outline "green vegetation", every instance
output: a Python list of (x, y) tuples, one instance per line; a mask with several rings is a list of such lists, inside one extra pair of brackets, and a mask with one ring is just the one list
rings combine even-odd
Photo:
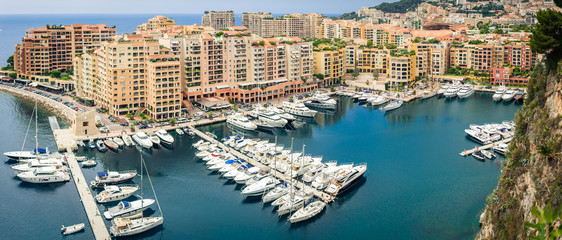
[(470, 40), (468, 43), (468, 44), (477, 45), (481, 44), (485, 44), (485, 42), (478, 40)]
[[(537, 20), (538, 22), (532, 32), (530, 46), (533, 51), (539, 53), (547, 53), (547, 69), (554, 69), (556, 65), (562, 58), (562, 30), (562, 13), (551, 9), (537, 11)], [(556, 1), (557, 6), (562, 7), (562, 1)]]
[(15, 78), (13, 79), (17, 78), (17, 74), (15, 73), (10, 73), (9, 76), (11, 78)]
[(258, 42), (259, 47), (260, 46), (264, 46), (265, 45), (265, 41), (262, 40)]
[(313, 76), (321, 80), (325, 79), (324, 78), (324, 75), (322, 74), (314, 74)]
[(363, 18), (364, 17), (359, 17), (356, 12), (348, 12), (350, 13), (345, 13), (341, 15), (338, 17), (331, 17), (331, 19), (336, 20), (336, 19), (347, 20), (358, 20)]
[(525, 227), (533, 229), (538, 232), (538, 236), (534, 237), (531, 237), (531, 239), (543, 240), (544, 239), (554, 240), (562, 237), (562, 228), (555, 223), (560, 220), (560, 208), (555, 208), (554, 211), (549, 203), (545, 209), (535, 206), (533, 206), (531, 212), (534, 217), (538, 219), (538, 223), (526, 222)]
[(6, 66), (1, 69), (3, 70), (8, 70), (13, 71), (14, 69), (14, 56), (12, 55), (6, 60), (7, 64)]
[(401, 1), (390, 3), (382, 3), (374, 7), (375, 8), (384, 12), (391, 13), (405, 13), (409, 11), (414, 11), (423, 0), (399, 0)]
[(390, 51), (390, 55), (394, 57), (411, 56), (415, 55), (415, 50), (409, 51), (406, 49), (394, 49)]
[(170, 120), (170, 124), (173, 126), (176, 124), (177, 120), (175, 118), (171, 118)]

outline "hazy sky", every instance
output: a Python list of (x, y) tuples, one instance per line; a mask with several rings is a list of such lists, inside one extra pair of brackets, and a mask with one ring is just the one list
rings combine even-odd
[(68, 13), (201, 13), (206, 10), (232, 10), (236, 13), (255, 11), (265, 11), (275, 13), (341, 13), (355, 11), (364, 6), (373, 6), (383, 2), (393, 2), (398, 0), (288, 0), (196, 0), (90, 0), (3, 0), (0, 9), (0, 14), (8, 14), (37, 13), (43, 14)]

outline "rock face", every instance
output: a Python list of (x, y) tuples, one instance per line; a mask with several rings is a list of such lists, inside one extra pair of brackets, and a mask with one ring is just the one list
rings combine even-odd
[(538, 70), (532, 78), (528, 91), (529, 95), (522, 110), (516, 114), (516, 131), (507, 159), (504, 163), (498, 186), (486, 200), (488, 204), (480, 219), (481, 229), (476, 239), (525, 239), (529, 236), (536, 236), (536, 232), (524, 227), (524, 222), (536, 222), (535, 218), (531, 213), (531, 207), (538, 206), (544, 208), (547, 204), (551, 204), (553, 208), (559, 208), (562, 203), (562, 84), (561, 72), (551, 71), (549, 75), (542, 70)]

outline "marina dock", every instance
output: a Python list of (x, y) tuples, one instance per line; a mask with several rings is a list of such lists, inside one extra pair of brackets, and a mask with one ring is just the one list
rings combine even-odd
[(70, 170), (81, 200), (90, 223), (95, 239), (100, 240), (106, 240), (111, 239), (109, 233), (107, 229), (93, 197), (90, 190), (88, 183), (84, 177), (81, 169), (76, 159), (74, 154), (71, 149), (68, 149), (68, 153), (66, 155), (67, 164)]
[(51, 128), (54, 132), (54, 130), (59, 130), (60, 128), (60, 126), (55, 116), (49, 116), (48, 118)]
[(511, 138), (505, 138), (507, 139), (500, 140), (500, 141), (489, 144), (483, 146), (477, 147), (470, 149), (468, 149), (464, 151), (458, 154), (464, 157), (468, 156), (477, 151), (484, 150), (486, 150), (503, 143), (507, 143), (511, 141), (513, 139)]
[(311, 193), (318, 198), (326, 202), (330, 202), (334, 200), (333, 196), (322, 191), (313, 188), (295, 179), (292, 179), (288, 176), (276, 170), (256, 161), (254, 161), (246, 155), (239, 152), (225, 145), (221, 142), (207, 135), (196, 129), (192, 126), (189, 127), (194, 131), (194, 133), (206, 141), (217, 144), (221, 148), (229, 152), (239, 158), (245, 160), (249, 163), (253, 165), (262, 169), (269, 169), (273, 176), (285, 182), (292, 183), (296, 187), (303, 190), (303, 192), (307, 193)]

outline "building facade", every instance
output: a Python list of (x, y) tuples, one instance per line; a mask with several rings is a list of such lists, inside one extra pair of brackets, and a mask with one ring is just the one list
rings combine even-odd
[(115, 36), (116, 31), (115, 27), (108, 27), (103, 24), (94, 25), (78, 24), (61, 26), (49, 26), (26, 30), (26, 34), (21, 43), (16, 45), (16, 49), (14, 55), (14, 67), (19, 76), (25, 76), (29, 78), (34, 75), (43, 75), (55, 71), (65, 72), (72, 69), (72, 59), (79, 54), (92, 50), (100, 46), (103, 42), (108, 40)]
[(204, 26), (210, 26), (217, 30), (221, 30), (225, 29), (229, 27), (235, 26), (235, 21), (234, 12), (232, 11), (219, 11), (217, 12), (213, 11), (209, 12), (207, 10), (202, 18), (201, 25)]

